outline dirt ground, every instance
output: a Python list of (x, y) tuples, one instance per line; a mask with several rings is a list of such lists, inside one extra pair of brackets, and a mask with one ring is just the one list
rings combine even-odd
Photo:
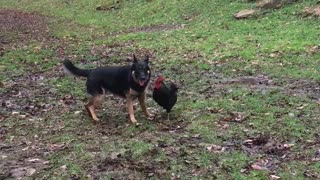
[[(49, 137), (56, 137), (63, 131), (69, 134), (75, 134), (77, 139), (101, 142), (100, 137), (108, 136), (112, 139), (105, 141), (110, 142), (116, 136), (123, 136), (124, 129), (130, 125), (124, 115), (127, 111), (123, 107), (123, 101), (113, 96), (107, 96), (107, 102), (108, 112), (118, 112), (111, 115), (106, 113), (107, 119), (98, 126), (88, 125), (90, 122), (80, 122), (76, 125), (82, 127), (80, 132), (78, 128), (66, 127), (67, 117), (60, 115), (72, 111), (74, 111), (86, 120), (86, 114), (82, 107), (85, 101), (84, 96), (78, 97), (67, 93), (61, 95), (49, 80), (66, 77), (60, 64), (46, 71), (37, 70), (28, 72), (18, 76), (13, 73), (5, 72), (6, 80), (0, 84), (2, 90), (0, 98), (1, 105), (0, 116), (0, 179), (13, 178), (22, 178), (34, 175), (37, 172), (45, 171), (53, 167), (47, 158), (50, 156), (68, 151), (72, 140), (53, 144)], [(170, 169), (167, 162), (153, 160), (153, 155), (161, 149), (165, 151), (170, 157), (184, 159), (186, 164), (190, 161), (189, 154), (204, 147), (202, 138), (196, 135), (188, 135), (187, 123), (182, 117), (173, 122), (154, 120), (157, 125), (154, 133), (141, 129), (139, 133), (130, 135), (159, 145), (154, 148), (139, 161), (133, 161), (131, 151), (119, 152), (110, 157), (86, 163), (92, 178), (98, 178), (103, 173), (116, 171), (128, 179), (135, 179), (134, 172), (142, 172), (146, 178), (155, 176), (160, 178), (166, 169)], [(203, 72), (199, 71), (192, 74), (197, 77), (207, 79), (201, 83), (200, 93), (196, 93), (198, 97), (212, 98), (223, 95), (227, 92), (230, 87), (239, 86), (247, 88), (253, 91), (261, 91), (276, 90), (294, 96), (307, 96), (316, 101), (320, 95), (319, 84), (311, 81), (284, 79), (278, 82), (265, 75), (230, 78), (226, 78), (221, 75), (210, 72)], [(33, 41), (43, 42), (44, 46), (58, 43), (56, 50), (59, 60), (65, 56), (64, 48), (65, 40), (57, 39), (49, 36), (48, 18), (30, 13), (8, 10), (0, 10), (0, 55), (24, 46)], [(234, 149), (240, 149), (250, 154), (258, 152), (268, 154), (269, 161), (263, 160), (259, 163), (271, 170), (275, 169), (283, 163), (275, 159), (271, 159), (272, 155), (282, 156), (286, 154), (286, 158), (303, 158), (288, 151), (288, 147), (284, 147), (278, 140), (271, 137), (255, 137), (242, 146), (239, 142), (226, 142), (225, 146), (211, 147), (212, 151), (230, 151)], [(179, 80), (180, 90), (179, 94), (186, 97), (191, 94), (186, 87), (187, 82)], [(113, 47), (109, 47), (110, 52), (100, 51), (98, 47), (93, 47), (92, 53), (102, 56), (111, 56)], [(170, 144), (161, 141), (158, 137), (164, 134), (174, 137), (175, 141)], [(188, 67), (184, 68), (172, 67), (175, 73), (179, 73), (183, 76), (188, 76), (189, 71)], [(209, 174), (214, 168), (204, 170), (192, 165), (194, 170), (193, 174)], [(143, 31), (155, 31), (155, 29), (163, 30), (179, 27), (173, 25), (169, 27), (160, 26), (147, 29), (137, 29)], [(86, 149), (93, 155), (102, 152), (98, 144)], [(236, 114), (226, 114), (225, 120), (232, 119), (242, 115)], [(180, 143), (190, 148), (186, 150), (179, 147)], [(213, 114), (220, 110), (207, 109)], [(98, 65), (106, 63), (104, 62), (94, 61)], [(194, 112), (195, 117), (203, 112)], [(121, 118), (117, 121), (113, 121), (112, 118)], [(76, 81), (84, 83), (82, 78)], [(137, 30), (128, 30), (129, 33)], [(76, 180), (81, 177), (72, 177)], [(66, 167), (60, 167), (62, 171)], [(192, 98), (196, 99), (192, 93)]]

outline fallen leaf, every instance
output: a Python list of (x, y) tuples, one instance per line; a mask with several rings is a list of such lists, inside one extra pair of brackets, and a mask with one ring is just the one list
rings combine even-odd
[(66, 170), (67, 166), (66, 165), (62, 165), (60, 168), (60, 169), (65, 170)]
[(32, 176), (36, 171), (36, 169), (32, 168), (28, 168), (26, 169), (27, 173), (26, 171), (26, 176)]
[(235, 14), (234, 13), (234, 18), (239, 19), (243, 19), (251, 17), (257, 14), (257, 11), (253, 9), (245, 9), (247, 10), (243, 10)]
[(200, 134), (195, 134), (191, 137), (196, 138), (200, 138)]
[(35, 159), (29, 159), (28, 161), (33, 163), (35, 162), (39, 162), (43, 161), (37, 158), (33, 158)]
[(224, 124), (221, 128), (223, 129), (227, 129), (229, 126), (229, 124)]
[(280, 179), (280, 177), (275, 175), (271, 175), (271, 177), (270, 175), (271, 179)]
[(295, 114), (291, 112), (287, 114), (291, 117), (295, 117)]
[(303, 105), (296, 108), (297, 109), (301, 110), (308, 106), (308, 104), (303, 104)]
[(111, 159), (113, 160), (118, 158), (121, 154), (122, 153), (116, 152), (112, 152), (111, 155)]
[(241, 169), (240, 172), (242, 173), (244, 173), (248, 170), (246, 169)]
[(218, 153), (224, 152), (226, 150), (225, 147), (219, 146), (220, 145), (211, 144), (205, 148), (207, 149), (207, 150), (211, 152)]
[(277, 54), (271, 53), (269, 56), (272, 58), (277, 57)]
[(255, 170), (265, 170), (267, 169), (256, 164), (252, 164), (254, 165), (251, 165), (251, 168)]
[(26, 119), (27, 115), (19, 115), (19, 117), (24, 119), (25, 117)]
[(236, 112), (228, 112), (229, 116), (225, 117), (222, 118), (223, 121), (234, 122), (243, 122), (246, 118), (245, 114), (244, 113)]
[(252, 144), (253, 140), (252, 139), (248, 139), (244, 141), (244, 144)]
[(283, 147), (285, 148), (289, 148), (294, 146), (294, 144), (284, 144)]

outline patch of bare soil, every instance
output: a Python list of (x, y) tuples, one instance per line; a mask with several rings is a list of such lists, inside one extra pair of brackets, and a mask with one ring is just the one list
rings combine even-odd
[(181, 120), (183, 119), (178, 119), (172, 116), (171, 115), (171, 119), (175, 119), (173, 120), (163, 120), (166, 119), (166, 114), (165, 117), (163, 117), (159, 118), (158, 123), (158, 129), (161, 131), (168, 132), (166, 131), (173, 133), (173, 132), (178, 133), (183, 133), (181, 132), (185, 131), (185, 127), (189, 124), (188, 122)]
[(279, 140), (266, 136), (259, 136), (257, 137), (249, 138), (243, 142), (242, 149), (249, 154), (252, 155), (259, 153), (271, 155), (275, 155), (280, 157), (288, 153), (292, 145), (280, 142)]
[(255, 137), (250, 137), (245, 140), (239, 140), (233, 139), (225, 142), (225, 146), (229, 146), (232, 150), (239, 150), (244, 152), (251, 156), (256, 157), (258, 154), (260, 158), (256, 161), (252, 161), (248, 163), (247, 167), (241, 170), (242, 173), (248, 173), (252, 170), (261, 170), (266, 171), (272, 174), (276, 173), (277, 169), (281, 167), (282, 165), (286, 163), (289, 156), (293, 156), (296, 154), (291, 150), (294, 144), (290, 144), (282, 140), (272, 137), (268, 135), (259, 135)]
[[(41, 136), (42, 132), (39, 130), (39, 134), (34, 135), (35, 137), (28, 136), (28, 131), (32, 131), (36, 128), (37, 124), (15, 124), (16, 128), (22, 128), (27, 130), (24, 132), (18, 132), (21, 134), (14, 134), (19, 138), (16, 138), (9, 143), (0, 143), (0, 155), (1, 159), (0, 164), (0, 177), (6, 179), (6, 178), (23, 179), (33, 176), (41, 171), (44, 171), (48, 169), (51, 163), (47, 159), (48, 155), (62, 151), (68, 151), (68, 143), (56, 144), (51, 144), (41, 140)], [(47, 130), (47, 129), (42, 128), (43, 132)], [(10, 129), (11, 131), (15, 131), (15, 129)], [(36, 126), (33, 129), (32, 126)]]
[[(154, 132), (152, 133), (147, 131), (137, 136), (136, 138), (146, 140), (151, 142), (154, 146), (147, 152), (142, 156), (136, 159), (129, 148), (121, 152), (115, 152), (111, 153), (109, 157), (101, 160), (95, 165), (91, 168), (90, 173), (94, 178), (99, 178), (104, 175), (111, 175), (113, 178), (118, 179), (136, 179), (138, 174), (134, 175), (134, 171), (140, 173), (142, 179), (170, 177), (169, 170), (170, 172), (171, 168), (168, 161), (171, 159), (178, 161), (186, 165), (190, 170), (189, 174), (203, 174), (208, 173), (209, 170), (200, 170), (198, 166), (195, 161), (196, 154), (204, 150), (204, 146), (198, 144), (202, 144), (203, 140), (198, 134), (192, 135), (184, 135), (177, 133), (175, 139), (177, 140), (174, 142), (168, 142), (161, 139), (160, 137), (164, 132)], [(165, 154), (168, 158), (164, 159), (155, 159), (155, 157), (159, 156), (161, 152)]]
[(286, 84), (287, 90), (287, 91), (290, 95), (299, 96), (308, 96), (313, 99), (318, 99), (320, 96), (320, 89), (319, 82), (314, 81), (310, 80), (287, 80)]
[[(101, 57), (101, 59), (96, 61), (90, 61), (90, 65), (94, 65), (96, 67), (109, 66), (112, 62), (113, 66), (114, 64), (125, 65), (130, 63), (134, 59), (132, 58), (133, 53), (132, 52), (129, 53), (124, 50), (125, 49), (129, 47), (132, 47), (134, 43), (130, 41), (127, 42), (119, 44), (116, 43), (112, 45), (96, 45), (91, 47), (90, 52), (91, 55), (97, 57)], [(155, 50), (144, 48), (143, 48), (136, 50), (134, 53), (137, 57), (144, 58), (147, 54), (149, 57), (150, 61), (153, 67), (154, 63), (153, 65), (154, 58), (154, 54), (156, 54)], [(123, 58), (118, 58), (121, 57)]]
[[(0, 142), (7, 142), (5, 143), (0, 143), (0, 155), (1, 159), (0, 164), (0, 177), (13, 178), (19, 179), (32, 176), (48, 167), (48, 162), (45, 156), (60, 149), (51, 145), (41, 140), (41, 137), (59, 131), (59, 125), (61, 129), (61, 124), (57, 124), (54, 126), (50, 126), (45, 123), (50, 114), (57, 114), (70, 111), (69, 108), (74, 105), (77, 99), (70, 95), (59, 96), (53, 88), (47, 83), (47, 79), (54, 76), (58, 77), (60, 72), (55, 70), (55, 73), (50, 74), (37, 73), (14, 78), (10, 81), (4, 83), (4, 90), (0, 97), (0, 111), (2, 118), (0, 121)], [(35, 131), (35, 134), (31, 133)]]
[(112, 175), (113, 178), (118, 179), (136, 179), (137, 177), (134, 172), (139, 172), (144, 176), (140, 178), (148, 178), (155, 177), (160, 178), (170, 168), (167, 162), (161, 161), (154, 161), (153, 156), (157, 154), (159, 150), (156, 146), (141, 158), (139, 160), (135, 159), (131, 151), (127, 150), (121, 153), (112, 153), (111, 156), (106, 158), (102, 160), (90, 170), (92, 178), (98, 178), (104, 175)]
[[(48, 78), (54, 76), (59, 78), (61, 71), (54, 71), (56, 72), (46, 77), (46, 73), (42, 74), (38, 73), (26, 75), (22, 77), (16, 78), (15, 77), (13, 81), (9, 81), (4, 84), (5, 91), (6, 90), (0, 98), (1, 105), (7, 112), (11, 112), (11, 116), (12, 115), (16, 114), (26, 118), (42, 114), (42, 113), (50, 111), (55, 106), (52, 102), (57, 100), (57, 95), (55, 91), (47, 83)], [(62, 97), (58, 102), (67, 105), (74, 103), (73, 97)]]
[[(47, 18), (43, 16), (42, 16), (32, 13), (23, 12), (15, 10), (2, 10), (4, 9), (0, 10), (0, 43), (3, 44), (10, 43), (10, 41), (16, 41), (21, 39), (32, 38), (39, 40), (48, 35), (49, 28), (48, 27)], [(12, 34), (16, 35), (14, 38), (10, 37), (10, 33), (12, 36)]]
[(210, 81), (210, 85), (205, 86), (200, 92), (208, 94), (214, 94), (218, 95), (222, 93), (226, 93), (231, 87), (240, 86), (246, 87), (253, 90), (258, 91), (265, 91), (278, 90), (283, 93), (295, 96), (302, 96), (317, 100), (320, 96), (320, 90), (319, 83), (315, 81), (311, 80), (303, 80), (287, 79), (283, 79), (279, 82), (275, 82), (271, 77), (264, 75), (259, 75), (257, 76), (246, 76), (226, 79), (221, 77), (214, 80)]
[[(28, 150), (28, 145), (23, 143), (14, 146), (10, 145), (2, 144), (0, 144), (1, 155), (2, 161), (0, 161), (0, 179), (5, 179), (9, 177), (19, 179), (25, 177), (23, 178), (29, 177), (33, 175), (37, 172), (44, 169), (48, 168), (49, 162), (49, 161), (44, 160), (37, 157), (40, 156), (36, 153), (31, 151), (35, 151), (33, 150)], [(17, 155), (17, 152), (21, 152), (19, 153)]]

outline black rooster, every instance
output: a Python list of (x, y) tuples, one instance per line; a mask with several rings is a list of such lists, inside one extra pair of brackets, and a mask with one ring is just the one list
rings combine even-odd
[(160, 76), (156, 80), (153, 92), (153, 99), (161, 106), (165, 109), (168, 114), (168, 121), (169, 119), (169, 114), (171, 111), (177, 100), (177, 93), (178, 89), (176, 85), (172, 82), (165, 84), (164, 81), (164, 77)]

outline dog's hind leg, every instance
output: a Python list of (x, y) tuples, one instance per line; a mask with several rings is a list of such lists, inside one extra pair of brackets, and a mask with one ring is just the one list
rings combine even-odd
[(102, 102), (104, 98), (104, 95), (100, 94), (99, 95), (95, 95), (91, 97), (89, 101), (85, 107), (87, 111), (89, 114), (89, 115), (92, 119), (93, 123), (95, 123), (100, 120), (96, 117), (95, 108), (99, 106)]

